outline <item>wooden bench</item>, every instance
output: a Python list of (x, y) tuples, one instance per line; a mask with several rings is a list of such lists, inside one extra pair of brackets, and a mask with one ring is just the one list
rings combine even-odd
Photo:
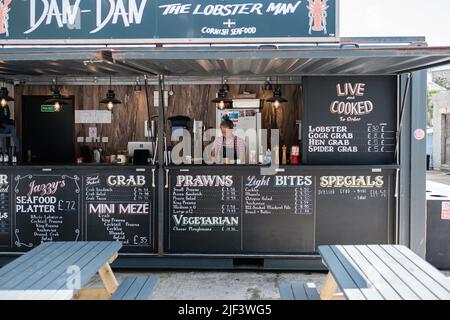
[(282, 300), (320, 300), (320, 296), (314, 283), (299, 282), (301, 283), (281, 283), (279, 287), (280, 295)]
[(112, 295), (112, 300), (149, 300), (151, 297), (156, 287), (159, 282), (159, 277), (155, 276), (130, 276), (125, 278), (119, 286), (116, 292)]
[[(122, 246), (121, 242), (107, 242), (93, 241), (91, 242), (49, 242), (41, 244), (0, 269), (0, 300), (42, 300), (77, 299), (109, 299), (117, 288), (117, 281), (111, 269), (110, 265), (114, 260)], [(98, 273), (105, 288), (85, 288), (92, 277)]]
[(450, 281), (439, 271), (405, 246), (395, 245), (360, 245), (354, 246), (348, 245), (346, 246), (320, 246), (319, 251), (324, 262), (330, 271), (321, 294), (321, 300), (336, 299), (336, 291), (341, 291), (347, 300), (450, 300)]

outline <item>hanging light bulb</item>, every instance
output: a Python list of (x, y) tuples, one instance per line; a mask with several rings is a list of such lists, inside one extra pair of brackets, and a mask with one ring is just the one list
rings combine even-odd
[(109, 111), (112, 111), (114, 107), (114, 105), (123, 103), (121, 101), (115, 98), (115, 93), (113, 89), (112, 91), (112, 79), (110, 75), (110, 84), (109, 89), (106, 95), (106, 98), (100, 101), (101, 104), (106, 104)]
[(114, 109), (114, 105), (110, 100), (107, 104), (107, 109), (110, 111), (112, 111), (113, 107)]
[(282, 105), (281, 104), (279, 100), (275, 100), (277, 101), (274, 101), (273, 105), (275, 109), (280, 109), (278, 108)]
[(226, 108), (227, 106), (232, 104), (232, 100), (226, 98), (227, 94), (227, 87), (228, 87), (224, 81), (224, 79), (222, 76), (222, 86), (217, 93), (217, 96), (211, 101), (217, 104), (218, 108), (222, 110)]
[(2, 107), (6, 107), (9, 101), (14, 101), (14, 99), (8, 95), (10, 94), (5, 86), (5, 81), (2, 88), (0, 88), (0, 106)]
[(282, 97), (282, 94), (281, 89), (278, 85), (278, 77), (277, 79), (277, 86), (275, 90), (273, 91), (273, 95), (271, 98), (267, 99), (267, 101), (272, 103), (272, 104), (275, 109), (279, 109), (280, 108), (282, 103), (285, 103), (289, 101)]
[(56, 112), (60, 112), (61, 110), (61, 106), (59, 102), (57, 100), (54, 104), (54, 109)]
[(55, 78), (54, 83), (54, 85), (52, 91), (53, 91), (52, 98), (45, 101), (44, 100), (44, 104), (53, 105), (54, 109), (55, 112), (59, 112), (62, 110), (62, 106), (65, 105), (69, 104), (68, 103), (64, 101), (62, 97), (59, 89), (57, 85), (57, 78)]

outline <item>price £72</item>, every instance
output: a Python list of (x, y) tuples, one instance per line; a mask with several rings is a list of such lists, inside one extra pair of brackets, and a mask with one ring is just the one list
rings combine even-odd
[(63, 210), (72, 211), (76, 210), (75, 205), (75, 201), (68, 201), (60, 200), (58, 203), (58, 210), (61, 211)]

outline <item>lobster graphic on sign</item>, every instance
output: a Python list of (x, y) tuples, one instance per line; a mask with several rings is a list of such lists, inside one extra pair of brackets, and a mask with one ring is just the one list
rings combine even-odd
[(327, 35), (327, 10), (330, 6), (327, 4), (328, 0), (308, 0), (309, 20), (309, 34), (312, 34), (312, 31), (318, 32), (323, 31)]
[(5, 34), (8, 38), (9, 34), (9, 13), (10, 9), (9, 5), (11, 4), (12, 0), (0, 0), (0, 34)]

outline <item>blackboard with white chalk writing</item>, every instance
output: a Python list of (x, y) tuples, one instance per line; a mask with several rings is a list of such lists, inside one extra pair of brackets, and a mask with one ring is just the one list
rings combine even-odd
[(398, 104), (397, 91), (397, 76), (376, 76), (366, 77), (354, 76), (352, 77), (305, 77), (304, 83), (303, 138), (303, 159), (305, 164), (325, 164), (372, 165), (393, 164), (395, 160), (395, 154), (397, 143), (397, 109)]
[(20, 251), (26, 251), (44, 242), (53, 241), (74, 241), (81, 240), (82, 223), (81, 220), (81, 177), (76, 174), (66, 174), (50, 173), (46, 174), (35, 171), (28, 171), (24, 170), (14, 176), (12, 183), (14, 199), (14, 216), (13, 247)]
[(284, 172), (273, 175), (262, 175), (257, 168), (242, 170), (227, 169), (227, 175), (216, 174), (225, 170), (203, 168), (197, 169), (171, 169), (169, 175), (168, 210), (166, 224), (166, 248), (169, 253), (220, 254), (283, 254), (312, 253), (316, 251), (318, 244), (363, 243), (388, 244), (393, 242), (393, 231), (395, 175), (393, 170), (376, 172), (354, 169), (345, 171), (286, 168)]
[(310, 175), (290, 175), (280, 174), (272, 176), (263, 176), (259, 175), (243, 175), (244, 188), (243, 193), (244, 197), (243, 220), (244, 230), (243, 235), (244, 251), (250, 253), (254, 252), (261, 253), (281, 253), (314, 252), (314, 220), (315, 178)]
[(242, 188), (240, 176), (229, 172), (225, 174), (216, 174), (212, 171), (203, 169), (199, 175), (194, 169), (193, 172), (181, 172), (173, 170), (179, 174), (170, 174), (169, 181), (168, 207), (169, 213), (166, 222), (168, 230), (167, 235), (167, 248), (169, 252), (175, 252), (228, 253), (239, 252), (242, 247), (241, 228)]
[(151, 253), (153, 249), (152, 215), (154, 203), (152, 175), (148, 172), (139, 172), (123, 169), (125, 170), (109, 170), (83, 175), (83, 190), (84, 210), (86, 221), (86, 241), (120, 241), (124, 244), (121, 252), (130, 253)]
[(316, 247), (321, 245), (348, 244), (391, 244), (394, 240), (394, 224), (395, 200), (394, 196), (395, 188), (395, 174), (391, 172), (371, 172), (354, 170), (345, 174), (338, 171), (333, 171), (321, 174), (318, 178), (317, 186), (316, 225)]
[(268, 176), (261, 176), (258, 168), (254, 167), (245, 171), (239, 170), (227, 169), (225, 175), (216, 174), (221, 170), (196, 169), (172, 170), (169, 175), (168, 214), (166, 240), (166, 246), (169, 252), (176, 253), (251, 253), (275, 253), (308, 252), (314, 251), (314, 178), (310, 176), (288, 176), (284, 175)]
[(11, 192), (11, 184), (10, 186), (11, 179), (10, 175), (3, 172), (0, 176), (0, 248), (9, 248), (11, 241), (11, 203), (10, 198)]

